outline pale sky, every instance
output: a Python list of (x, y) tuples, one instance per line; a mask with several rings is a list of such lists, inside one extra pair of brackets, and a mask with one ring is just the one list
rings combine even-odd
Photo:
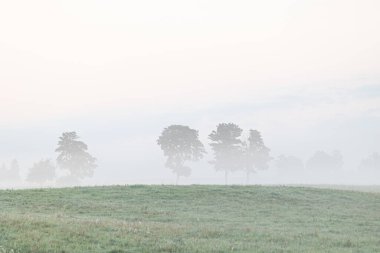
[[(80, 135), (88, 138), (104, 163), (108, 159), (118, 160), (116, 156), (102, 156), (109, 139), (123, 139), (131, 148), (133, 143), (143, 150), (152, 149), (160, 155), (154, 142), (163, 127), (175, 123), (185, 123), (203, 130), (202, 136), (207, 142), (207, 134), (220, 122), (233, 121), (247, 128), (257, 128), (263, 132), (276, 154), (292, 152), (306, 157), (314, 149), (343, 149), (349, 146), (348, 135), (357, 136), (363, 149), (357, 151), (361, 156), (380, 148), (372, 139), (380, 137), (378, 128), (380, 120), (380, 0), (311, 0), (225, 1), (219, 0), (187, 1), (166, 1), (66, 0), (26, 1), (0, 1), (0, 128), (5, 129), (2, 135), (14, 140), (12, 155), (22, 158), (30, 149), (21, 144), (23, 133), (50, 133), (44, 127), (52, 129), (48, 138), (68, 129), (80, 131)], [(127, 131), (130, 124), (142, 126), (148, 124), (150, 129), (143, 133), (138, 126), (135, 134)], [(289, 148), (290, 137), (305, 147)], [(321, 138), (313, 136), (318, 131), (336, 139)], [(141, 152), (141, 160), (135, 160), (135, 166), (143, 164), (144, 156)], [(6, 148), (2, 148), (4, 158), (10, 155)], [(99, 138), (101, 132), (103, 140), (99, 144), (94, 138)], [(348, 149), (348, 157), (355, 151)], [(110, 137), (103, 136), (111, 131)]]

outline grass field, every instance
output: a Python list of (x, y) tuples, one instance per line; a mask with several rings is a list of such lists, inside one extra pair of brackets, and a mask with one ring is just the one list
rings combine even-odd
[(380, 194), (362, 192), (296, 187), (234, 186), (114, 186), (56, 189), (20, 190), (0, 190), (0, 252), (115, 252), (281, 252), (380, 252)]

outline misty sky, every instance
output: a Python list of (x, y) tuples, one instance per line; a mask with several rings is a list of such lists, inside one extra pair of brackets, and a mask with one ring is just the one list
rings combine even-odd
[[(346, 170), (355, 170), (359, 160), (375, 151), (380, 152), (380, 0), (308, 0), (228, 1), (214, 0), (192, 1), (119, 1), (109, 0), (53, 1), (23, 1), (13, 0), (0, 2), (0, 141), (0, 163), (16, 157), (25, 170), (40, 158), (55, 158), (54, 150), (59, 136), (63, 131), (77, 131), (100, 163), (92, 182), (105, 183), (151, 182), (155, 183), (168, 182), (175, 177), (163, 166), (164, 158), (155, 141), (163, 128), (171, 124), (186, 124), (200, 130), (200, 137), (206, 144), (208, 135), (219, 122), (234, 122), (246, 129), (251, 128), (260, 130), (274, 157), (281, 154), (294, 155), (306, 160), (316, 150), (332, 151), (338, 149), (343, 153)], [(193, 177), (186, 182), (214, 182), (223, 177), (207, 166), (207, 158), (203, 165), (194, 165)], [(271, 181), (269, 173), (261, 182), (278, 182)], [(337, 177), (327, 182), (342, 182)]]

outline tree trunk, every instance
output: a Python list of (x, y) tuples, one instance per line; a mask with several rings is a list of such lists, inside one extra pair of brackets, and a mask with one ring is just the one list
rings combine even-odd
[(228, 172), (229, 171), (225, 170), (225, 185), (229, 184), (228, 183)]

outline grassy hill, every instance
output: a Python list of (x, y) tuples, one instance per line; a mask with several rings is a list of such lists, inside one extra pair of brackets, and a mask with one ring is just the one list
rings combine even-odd
[(120, 252), (357, 252), (380, 252), (380, 194), (359, 192), (298, 187), (231, 186), (114, 186), (56, 189), (20, 190), (0, 190), (0, 252)]

